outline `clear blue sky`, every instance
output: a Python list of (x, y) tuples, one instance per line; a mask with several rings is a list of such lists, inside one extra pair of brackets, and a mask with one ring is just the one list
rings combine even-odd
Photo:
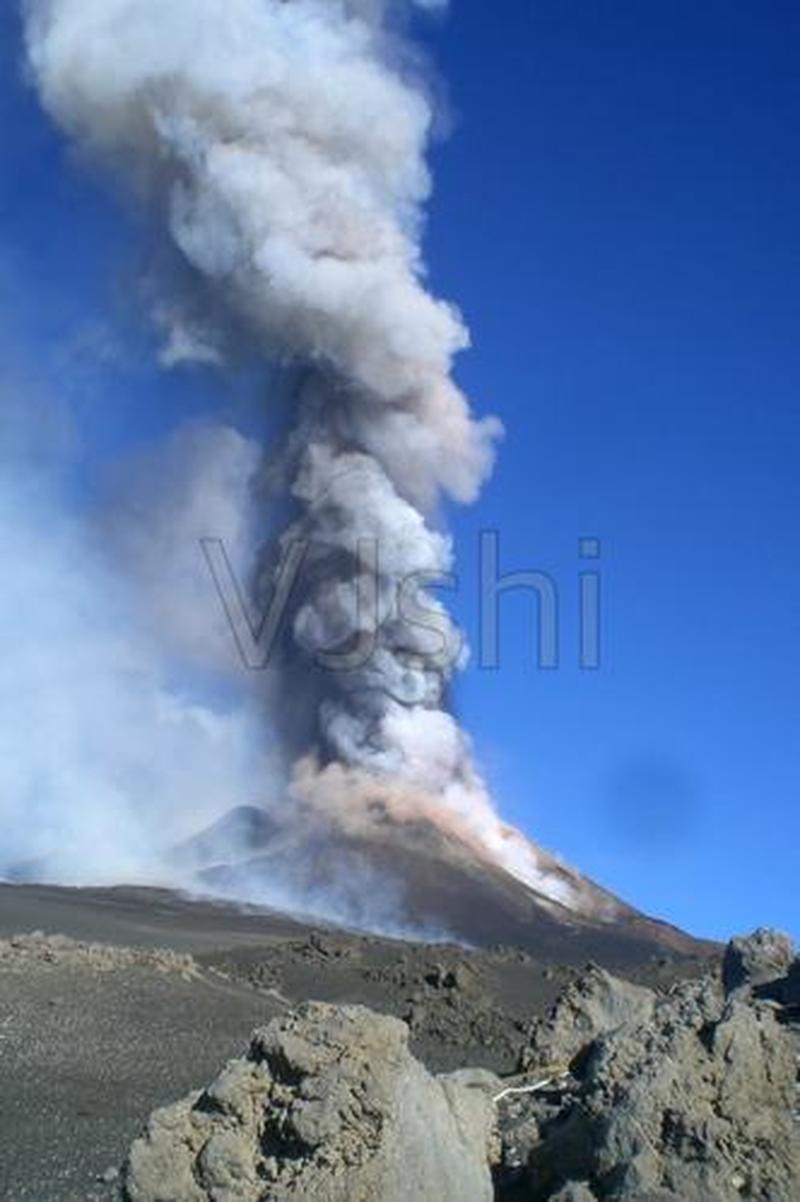
[[(635, 0), (454, 0), (450, 18), (424, 31), (446, 86), (454, 119), (452, 136), (435, 148), (436, 193), (426, 242), (434, 288), (459, 302), (472, 328), (475, 348), (460, 361), (459, 377), (482, 410), (498, 412), (509, 431), (494, 479), (476, 509), (454, 515), (462, 577), (456, 606), (472, 641), (477, 637), (477, 544), (481, 529), (499, 530), (503, 568), (547, 570), (559, 585), (562, 603), (562, 666), (546, 673), (535, 667), (532, 607), (522, 596), (504, 601), (502, 665), (496, 673), (470, 668), (459, 689), (459, 703), (506, 815), (589, 874), (648, 911), (710, 936), (769, 922), (800, 932), (800, 786), (798, 674), (800, 667), (800, 571), (796, 525), (800, 495), (800, 358), (797, 345), (800, 188), (800, 8), (787, 0), (662, 2)], [(0, 296), (4, 309), (3, 354), (47, 383), (59, 379), (66, 346), (72, 368), (61, 388), (77, 409), (84, 475), (183, 416), (220, 402), (198, 375), (164, 381), (144, 362), (147, 339), (128, 309), (139, 241), (129, 219), (85, 177), (63, 169), (63, 150), (17, 79), (16, 24), (7, 8), (0, 17), (0, 119), (5, 133), (0, 186)], [(604, 656), (600, 672), (578, 671), (576, 605), (581, 535), (602, 540)], [(90, 332), (105, 323), (129, 350), (106, 367), (93, 355)]]

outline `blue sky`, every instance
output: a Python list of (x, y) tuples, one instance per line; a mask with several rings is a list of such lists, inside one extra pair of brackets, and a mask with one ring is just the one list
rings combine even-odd
[[(535, 666), (532, 605), (523, 595), (503, 600), (502, 667), (493, 673), (472, 666), (459, 687), (459, 705), (505, 813), (551, 849), (645, 910), (711, 936), (770, 922), (800, 932), (800, 893), (795, 883), (800, 835), (797, 691), (800, 662), (800, 569), (797, 548), (800, 359), (797, 350), (800, 183), (800, 12), (790, 3), (652, 3), (551, 0), (455, 0), (448, 20), (422, 29), (449, 94), (453, 133), (433, 151), (436, 188), (426, 243), (434, 289), (459, 301), (473, 331), (474, 347), (459, 363), (459, 378), (481, 410), (500, 414), (508, 430), (495, 477), (475, 509), (453, 514), (461, 580), (455, 605), (473, 643), (477, 635), (477, 547), (481, 530), (499, 531), (503, 570), (537, 569), (552, 574), (561, 596), (561, 667), (546, 673)], [(19, 81), (15, 22), (7, 8), (0, 17), (0, 111), (5, 137), (0, 192), (0, 281), (7, 374), (59, 387), (73, 414), (67, 435), (77, 466), (72, 483), (86, 489), (101, 466), (195, 411), (244, 412), (251, 385), (244, 375), (225, 399), (197, 372), (164, 380), (147, 360), (151, 347), (129, 304), (141, 259), (140, 230), (91, 180), (64, 164), (63, 149)], [(597, 673), (577, 669), (578, 539), (584, 535), (602, 540), (603, 664)]]

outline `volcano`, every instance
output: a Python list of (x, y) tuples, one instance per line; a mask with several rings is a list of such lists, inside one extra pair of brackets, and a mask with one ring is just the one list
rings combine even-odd
[(334, 921), (342, 926), (412, 938), (454, 942), (480, 948), (513, 947), (546, 959), (569, 961), (596, 960), (622, 967), (641, 963), (651, 957), (705, 955), (712, 947), (668, 924), (646, 916), (538, 848), (535, 854), (548, 874), (568, 888), (575, 902), (569, 907), (514, 876), (478, 849), (425, 820), (398, 822), (385, 812), (376, 812), (369, 827), (347, 831), (337, 822), (321, 822), (318, 816), (283, 826), (255, 807), (239, 807), (176, 851), (183, 865), (192, 864), (203, 890), (231, 899), (260, 902), (307, 919)]

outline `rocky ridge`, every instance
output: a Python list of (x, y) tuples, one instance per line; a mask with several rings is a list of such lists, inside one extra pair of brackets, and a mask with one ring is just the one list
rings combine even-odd
[[(663, 993), (618, 979), (595, 965), (567, 984), (548, 1014), (532, 1021), (519, 1053), (518, 1072), (507, 1080), (481, 1069), (434, 1077), (410, 1054), (408, 1024), (356, 1007), (316, 1004), (302, 1007), (255, 1033), (247, 1057), (231, 1062), (210, 1087), (152, 1115), (145, 1134), (133, 1145), (122, 1172), (121, 1196), (127, 1202), (275, 1202), (299, 1198), (313, 1202), (541, 1202), (736, 1202), (793, 1202), (800, 1194), (800, 1148), (797, 1107), (800, 1000), (800, 964), (785, 937), (761, 930), (728, 946), (720, 973), (676, 984)], [(432, 986), (458, 996), (457, 982), (444, 977)]]
[(530, 1092), (509, 1093), (501, 1103), (504, 1160), (498, 1172), (499, 1196), (509, 1201), (613, 1199), (617, 1202), (723, 1202), (744, 1198), (764, 1202), (792, 1202), (800, 1196), (800, 1148), (798, 1121), (798, 1054), (800, 1047), (795, 980), (798, 968), (789, 941), (773, 932), (761, 931), (728, 945), (721, 976), (679, 983), (662, 996), (618, 980), (594, 967), (564, 991), (547, 1017), (534, 1022), (519, 1062), (528, 1079), (539, 1077), (541, 1084)]

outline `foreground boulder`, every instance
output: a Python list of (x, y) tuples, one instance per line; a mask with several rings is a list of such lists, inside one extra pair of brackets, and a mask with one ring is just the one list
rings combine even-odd
[(493, 1196), (490, 1172), (494, 1115), (490, 1089), (463, 1077), (435, 1079), (409, 1054), (407, 1026), (362, 1008), (312, 1004), (275, 1021), (254, 1035), (247, 1058), (232, 1061), (207, 1089), (153, 1114), (144, 1136), (133, 1145), (122, 1172), (122, 1197), (128, 1202), (416, 1202), (490, 1202)]
[(533, 1093), (513, 1093), (501, 1101), (501, 1129), (505, 1145), (499, 1197), (522, 1201), (612, 1199), (616, 1202), (729, 1202), (742, 1198), (767, 1202), (795, 1202), (800, 1196), (800, 1151), (795, 1117), (798, 1039), (791, 1025), (792, 1011), (759, 996), (758, 987), (786, 970), (793, 957), (788, 941), (760, 934), (750, 941), (739, 939), (726, 956), (728, 996), (715, 979), (686, 982), (660, 997), (592, 969), (570, 986), (547, 1018), (535, 1024), (521, 1064), (532, 1076)]

